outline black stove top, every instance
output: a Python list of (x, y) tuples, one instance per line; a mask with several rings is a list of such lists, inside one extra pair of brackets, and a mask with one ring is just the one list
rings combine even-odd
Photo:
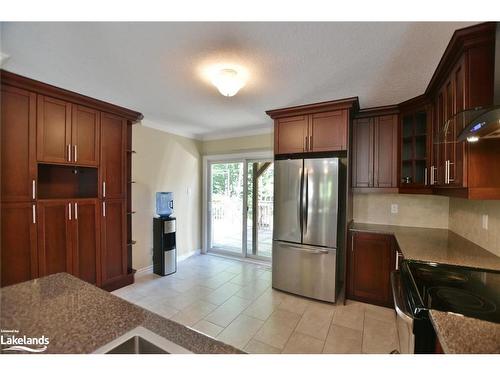
[(409, 289), (409, 303), (415, 315), (421, 315), (431, 309), (455, 313), (484, 320), (500, 323), (500, 272), (439, 264), (408, 261), (403, 263), (402, 274)]

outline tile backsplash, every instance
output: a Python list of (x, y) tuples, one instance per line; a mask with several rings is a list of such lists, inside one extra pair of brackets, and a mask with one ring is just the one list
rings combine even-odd
[[(440, 196), (422, 195), (390, 194), (364, 193), (354, 194), (353, 201), (353, 213), (354, 221), (358, 222), (378, 224), (385, 224), (407, 226), (439, 228), (448, 228), (449, 208), (449, 198)], [(391, 213), (391, 205), (397, 205), (398, 213)]]
[[(500, 257), (500, 200), (490, 201), (475, 201), (456, 198), (450, 198), (449, 203), (449, 229), (475, 243)], [(483, 215), (487, 215), (487, 229), (483, 229)]]

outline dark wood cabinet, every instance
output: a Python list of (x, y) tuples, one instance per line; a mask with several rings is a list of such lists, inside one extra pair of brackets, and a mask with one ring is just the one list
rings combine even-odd
[(36, 192), (36, 119), (36, 94), (25, 90), (2, 85), (1, 92), (1, 138), (2, 142), (1, 149), (1, 201), (6, 202), (18, 202), (34, 200)]
[(349, 98), (340, 100), (266, 111), (269, 116), (274, 119), (274, 154), (281, 155), (303, 153), (313, 153), (326, 152), (347, 151), (348, 147), (348, 129), (350, 121), (350, 112), (356, 109), (358, 105), (357, 98)]
[(126, 191), (126, 162), (127, 122), (125, 119), (108, 113), (101, 113), (101, 158), (100, 162), (101, 182), (101, 196), (106, 199), (121, 199), (125, 197)]
[(65, 101), (42, 95), (38, 95), (37, 108), (37, 159), (39, 162), (60, 163), (72, 162), (71, 135), (71, 104)]
[[(129, 284), (134, 280), (132, 265), (131, 238), (131, 203), (131, 168), (132, 150), (131, 125), (143, 117), (139, 113), (1, 70), (1, 76), (1, 221), (1, 285), (3, 286), (59, 272), (67, 272), (110, 291)], [(103, 210), (108, 206), (108, 217)]]
[(392, 235), (388, 235), (364, 232), (357, 232), (351, 231), (349, 236), (350, 244), (350, 251), (348, 251), (348, 281), (347, 290), (348, 298), (378, 305), (390, 307), (393, 305), (392, 292), (390, 281), (390, 273), (396, 268), (396, 253)]
[(100, 274), (100, 208), (98, 199), (81, 199), (72, 202), (74, 210), (74, 217), (72, 223), (72, 256), (73, 260), (72, 267), (72, 273), (83, 280), (93, 284), (101, 285)]
[(398, 118), (397, 114), (390, 114), (378, 116), (366, 116), (362, 115), (353, 121), (353, 161), (352, 186), (359, 192), (367, 191), (372, 192), (378, 191), (383, 192), (397, 191), (398, 183)]
[(101, 229), (101, 259), (102, 281), (103, 286), (110, 284), (127, 274), (127, 246), (126, 221), (125, 214), (126, 204), (124, 200), (110, 200), (108, 199), (102, 202)]
[(1, 203), (1, 204), (1, 285), (5, 286), (29, 280), (38, 277), (38, 270), (36, 220), (36, 208), (34, 202)]
[(99, 111), (79, 105), (74, 105), (72, 109), (72, 142), (73, 162), (79, 165), (96, 166), (99, 164), (100, 144), (100, 115)]
[(39, 270), (39, 275), (44, 276), (60, 272), (65, 272), (72, 273), (72, 221), (74, 218), (73, 209), (70, 201), (66, 200), (48, 200), (46, 201), (38, 201), (37, 206), (38, 238)]

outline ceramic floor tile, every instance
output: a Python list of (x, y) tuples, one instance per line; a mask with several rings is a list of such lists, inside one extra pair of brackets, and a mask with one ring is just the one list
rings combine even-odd
[(396, 324), (368, 317), (365, 317), (362, 348), (363, 353), (371, 353), (388, 354), (394, 350), (398, 350), (399, 346), (397, 340), (397, 335)]
[(248, 343), (243, 350), (248, 353), (255, 354), (280, 354), (281, 350), (277, 348), (275, 348), (269, 345), (254, 339), (251, 339)]
[(318, 304), (320, 303), (311, 303), (306, 309), (295, 330), (298, 332), (311, 336), (324, 341), (326, 339), (331, 322), (334, 314), (334, 310), (333, 306)]
[(245, 299), (235, 296), (233, 296), (230, 298), (211, 313), (204, 319), (220, 326), (227, 327), (242, 311), (246, 309), (251, 302), (250, 300)]
[(276, 308), (278, 308), (281, 302), (281, 299), (277, 298), (270, 293), (266, 291), (260, 296), (255, 300), (252, 303), (243, 313), (245, 315), (260, 319), (265, 320), (269, 317)]
[(204, 296), (201, 296), (201, 298), (209, 302), (219, 305), (225, 302), (237, 292), (242, 286), (235, 284), (229, 282), (222, 285), (218, 288)]
[(317, 354), (322, 353), (324, 344), (324, 340), (320, 340), (316, 338), (298, 332), (294, 332), (289, 339), (282, 353), (291, 354)]
[(271, 315), (254, 337), (257, 340), (277, 348), (283, 349), (288, 339), (292, 333), (300, 319), (300, 315), (286, 310), (276, 309)]
[(324, 353), (335, 354), (360, 354), (362, 347), (362, 331), (357, 330), (345, 327), (332, 324), (329, 331), (323, 350)]
[(364, 314), (364, 308), (357, 304), (348, 305), (350, 304), (344, 306), (340, 305), (336, 307), (335, 312), (333, 319), (333, 324), (334, 324), (358, 330), (363, 332)]
[(309, 300), (297, 296), (285, 294), (283, 297), (282, 303), (280, 305), (280, 309), (289, 311), (295, 313), (299, 314), (303, 314), (307, 307), (309, 303)]
[(217, 308), (217, 305), (202, 300), (194, 303), (172, 316), (171, 319), (181, 324), (188, 326), (192, 326), (195, 324), (211, 312)]
[(255, 299), (260, 296), (263, 292), (267, 290), (270, 286), (267, 281), (257, 279), (256, 281), (249, 285), (244, 286), (234, 295), (236, 295), (242, 298), (251, 299)]
[(214, 338), (225, 328), (212, 323), (205, 320), (200, 320), (199, 322), (195, 324), (192, 328), (209, 336)]
[(231, 322), (217, 337), (217, 339), (223, 342), (233, 346), (240, 349), (243, 349), (249, 341), (264, 323), (264, 321), (244, 315), (239, 315), (236, 319)]

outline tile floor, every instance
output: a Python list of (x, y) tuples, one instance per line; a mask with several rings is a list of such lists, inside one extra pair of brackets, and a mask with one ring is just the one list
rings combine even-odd
[(320, 302), (277, 291), (271, 288), (271, 269), (266, 266), (209, 255), (195, 255), (179, 263), (177, 273), (164, 277), (148, 274), (137, 277), (136, 283), (113, 292), (118, 296), (168, 318), (250, 353), (389, 353), (398, 347), (395, 312), (391, 309), (350, 301), (340, 306)]

